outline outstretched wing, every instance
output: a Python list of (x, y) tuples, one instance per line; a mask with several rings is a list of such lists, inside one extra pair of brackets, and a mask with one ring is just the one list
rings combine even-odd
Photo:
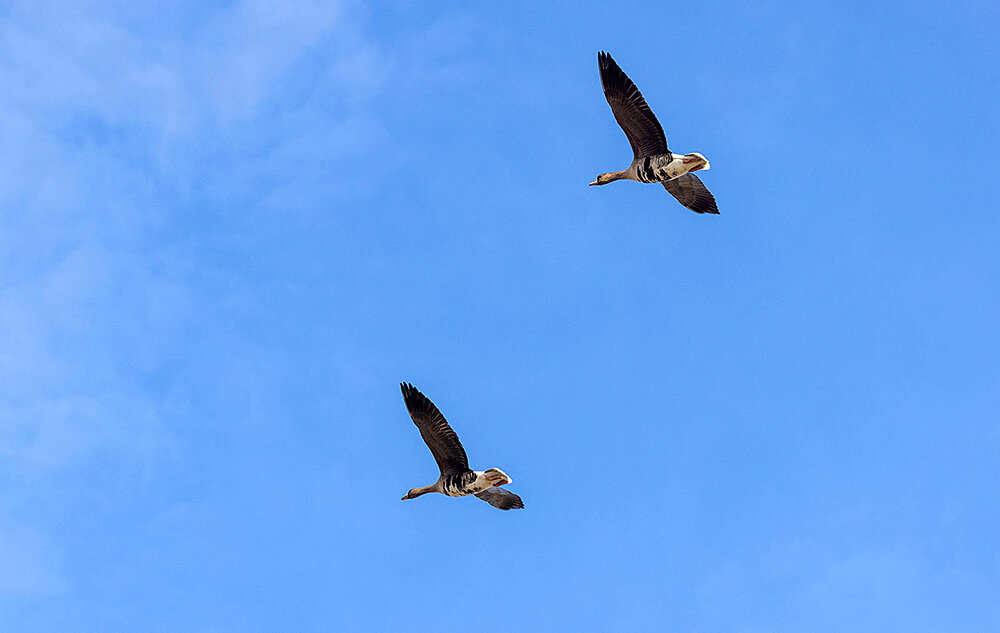
[(456, 434), (436, 406), (418, 390), (408, 383), (401, 383), (401, 389), (408, 412), (419, 430), (424, 441), (432, 453), (443, 475), (459, 473), (469, 470), (467, 455)]
[(662, 183), (666, 190), (678, 200), (681, 204), (697, 213), (720, 214), (714, 197), (700, 179), (695, 175), (688, 173), (677, 178), (665, 181)]
[(474, 495), (485, 501), (493, 506), (502, 510), (519, 509), (523, 508), (524, 504), (519, 496), (505, 489), (498, 487), (493, 487)]
[(625, 133), (633, 150), (635, 158), (668, 153), (667, 142), (662, 127), (635, 85), (611, 57), (608, 53), (601, 51), (598, 56), (600, 74), (603, 88), (616, 120)]

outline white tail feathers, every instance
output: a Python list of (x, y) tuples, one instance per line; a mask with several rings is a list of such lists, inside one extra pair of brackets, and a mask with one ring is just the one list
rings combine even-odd
[(687, 155), (687, 157), (697, 157), (703, 165), (697, 169), (699, 170), (710, 170), (710, 164), (707, 158), (705, 158), (702, 154), (695, 152), (697, 153), (692, 153)]
[(491, 468), (485, 471), (484, 470), (484, 475), (489, 482), (494, 486), (510, 484), (512, 480), (505, 472), (497, 468)]

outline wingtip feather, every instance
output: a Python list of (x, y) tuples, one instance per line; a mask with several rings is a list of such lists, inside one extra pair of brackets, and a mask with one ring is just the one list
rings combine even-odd
[(401, 382), (400, 386), (403, 398), (408, 410), (412, 411), (419, 401), (427, 399), (417, 388), (407, 382)]

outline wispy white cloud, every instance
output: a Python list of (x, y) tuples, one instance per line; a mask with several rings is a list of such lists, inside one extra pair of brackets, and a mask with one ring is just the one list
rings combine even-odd
[[(146, 38), (113, 10), (83, 10), (73, 3), (14, 3), (0, 22), (0, 78), (7, 87), (0, 99), (0, 194), (7, 203), (0, 217), (0, 241), (4, 274), (0, 283), (0, 323), (6, 343), (0, 351), (0, 368), (22, 412), (33, 391), (46, 403), (59, 402), (64, 413), (75, 383), (81, 392), (93, 393), (95, 383), (120, 384), (129, 364), (154, 364), (157, 351), (186, 317), (193, 304), (182, 279), (172, 278), (156, 234), (169, 224), (175, 201), (195, 187), (225, 197), (230, 189), (260, 181), (268, 172), (280, 172), (256, 192), (258, 201), (281, 197), (301, 174), (311, 155), (349, 153), (366, 144), (355, 126), (364, 102), (377, 94), (379, 50), (370, 43), (329, 59), (308, 59), (327, 38), (363, 39), (354, 27), (344, 23), (344, 3), (308, 0), (279, 4), (247, 0), (202, 15), (195, 28), (161, 29)], [(314, 63), (319, 81), (335, 82), (356, 103), (322, 115), (331, 122), (317, 132), (314, 118), (290, 116), (286, 110), (317, 109), (304, 99), (275, 107), (290, 76), (304, 63)], [(241, 169), (221, 168), (209, 161), (214, 153), (239, 154), (248, 142), (254, 150)], [(267, 142), (246, 141), (256, 135)]]
[[(119, 480), (139, 479), (183, 457), (185, 439), (176, 412), (191, 412), (186, 396), (198, 388), (220, 399), (215, 407), (242, 406), (250, 418), (274, 375), (265, 357), (209, 359), (210, 367), (172, 373), (163, 367), (185, 362), (176, 350), (197, 348), (190, 332), (225, 338), (224, 347), (240, 355), (239, 334), (228, 334), (227, 316), (253, 312), (267, 301), (206, 253), (217, 241), (242, 240), (249, 244), (291, 212), (330, 213), (326, 202), (376, 185), (359, 166), (388, 150), (403, 152), (374, 108), (394, 92), (427, 87), (462, 70), (441, 33), (461, 34), (467, 26), (448, 18), (427, 32), (389, 43), (376, 41), (365, 31), (365, 7), (349, 1), (302, 0), (280, 3), (249, 0), (206, 8), (203, 3), (177, 3), (154, 14), (123, 2), (97, 5), (52, 1), (8, 3), (0, 18), (0, 230), (0, 429), (0, 570), (0, 600), (75, 591), (61, 526), (78, 521), (79, 495), (103, 484), (85, 477), (96, 468), (109, 469)], [(113, 506), (121, 492), (91, 491)], [(216, 385), (175, 384), (179, 381), (216, 380)], [(335, 175), (352, 169), (348, 182)], [(191, 225), (222, 227), (218, 233)]]
[[(224, 122), (249, 120), (259, 113), (260, 105), (274, 95), (276, 87), (296, 64), (325, 37), (335, 36), (340, 30), (338, 20), (344, 9), (341, 3), (316, 0), (282, 3), (248, 0), (217, 14), (198, 30), (183, 57), (189, 71), (185, 75), (194, 79), (193, 93), (203, 95), (217, 118)], [(356, 81), (356, 75), (345, 79)]]
[[(73, 2), (13, 2), (0, 17), (0, 179), (0, 381), (0, 503), (4, 508), (0, 544), (0, 597), (56, 591), (71, 583), (60, 577), (59, 550), (46, 539), (46, 526), (26, 509), (42, 503), (51, 517), (60, 513), (59, 480), (98, 460), (126, 473), (168, 459), (175, 446), (169, 413), (170, 384), (151, 387), (156, 372), (210, 297), (192, 285), (203, 277), (184, 263), (187, 245), (163, 237), (186, 232), (174, 215), (185, 205), (226, 198), (246, 186), (254, 207), (289, 203), (297, 181), (325, 176), (308, 170), (308, 164), (370, 150), (371, 139), (385, 137), (363, 106), (378, 95), (386, 78), (377, 71), (386, 54), (345, 17), (351, 8), (342, 2), (308, 0), (280, 3), (247, 0), (212, 10), (189, 7), (196, 20), (163, 25), (138, 24), (126, 7), (85, 8)], [(339, 96), (331, 110), (313, 100), (314, 82)]]

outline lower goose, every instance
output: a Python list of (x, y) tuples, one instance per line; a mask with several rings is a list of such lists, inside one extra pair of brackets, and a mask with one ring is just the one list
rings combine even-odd
[(454, 497), (473, 495), (502, 510), (518, 509), (524, 507), (520, 496), (498, 487), (511, 483), (510, 477), (499, 468), (491, 468), (485, 471), (474, 471), (469, 468), (466, 453), (455, 432), (434, 404), (418, 390), (408, 383), (401, 383), (401, 389), (405, 404), (412, 419), (439, 466), (440, 476), (433, 485), (409, 490), (402, 500), (412, 499), (427, 493), (435, 492)]

